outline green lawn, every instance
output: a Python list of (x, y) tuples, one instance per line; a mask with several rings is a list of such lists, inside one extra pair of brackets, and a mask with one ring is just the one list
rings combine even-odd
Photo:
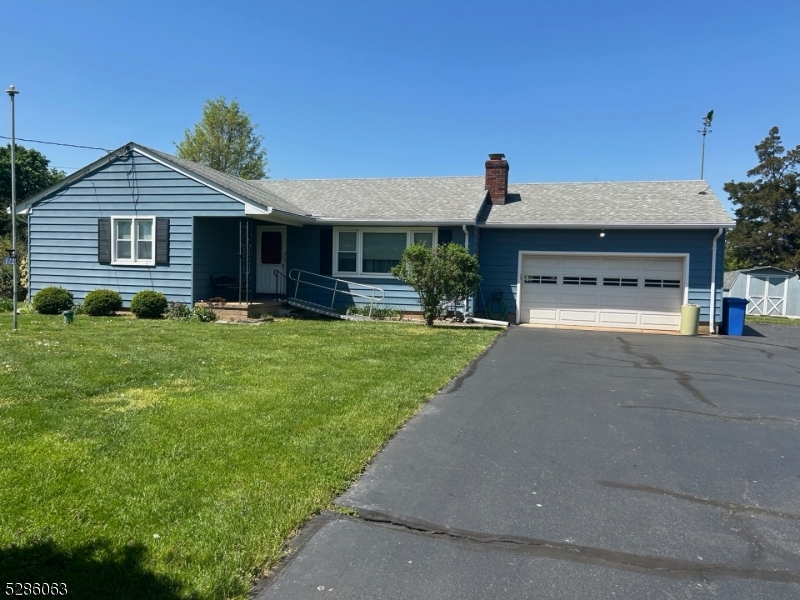
[(328, 506), (406, 419), (495, 338), (497, 331), (435, 328), (401, 324), (281, 320), (257, 326), (77, 317), (74, 326), (64, 326), (58, 317), (20, 316), (20, 332), (10, 332), (10, 315), (0, 315), (0, 570), (6, 582), (65, 582), (71, 596), (82, 598), (245, 598), (255, 576), (280, 558), (284, 541), (312, 515)]
[(800, 326), (800, 319), (793, 319), (782, 317), (758, 316), (747, 315), (745, 318), (746, 323), (777, 324), (791, 326)]

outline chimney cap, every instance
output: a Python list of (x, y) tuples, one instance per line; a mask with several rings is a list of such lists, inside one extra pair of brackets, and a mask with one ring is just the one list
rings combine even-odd
[(489, 156), (490, 160), (503, 160), (505, 157), (505, 155), (501, 153), (490, 153)]

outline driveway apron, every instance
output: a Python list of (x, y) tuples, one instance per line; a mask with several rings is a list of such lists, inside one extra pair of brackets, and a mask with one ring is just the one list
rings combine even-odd
[(354, 485), (336, 501), (357, 514), (325, 514), (295, 542), (295, 550), (275, 575), (256, 586), (256, 598), (800, 598), (800, 329), (763, 327), (744, 338), (671, 336), (613, 332), (512, 328), (466, 373), (440, 393), (404, 427)]

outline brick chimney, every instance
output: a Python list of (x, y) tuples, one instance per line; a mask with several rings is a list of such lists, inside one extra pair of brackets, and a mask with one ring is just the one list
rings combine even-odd
[(509, 165), (505, 158), (504, 154), (489, 154), (489, 159), (485, 164), (486, 173), (485, 188), (489, 193), (492, 205), (501, 205), (505, 203), (508, 189), (508, 177)]

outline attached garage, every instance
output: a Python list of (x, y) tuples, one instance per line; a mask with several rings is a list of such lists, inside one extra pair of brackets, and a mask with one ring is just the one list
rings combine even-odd
[(612, 253), (575, 254), (535, 253), (520, 252), (520, 276), (518, 284), (519, 319), (521, 323), (666, 330), (678, 330), (680, 326), (680, 308), (687, 294), (688, 255), (636, 255)]
[[(699, 305), (699, 333), (713, 332), (721, 312), (725, 230), (735, 224), (705, 181), (621, 182), (508, 184), (507, 190), (491, 193), (491, 203), (481, 215), (476, 235), (482, 279), (476, 314), (484, 307), (496, 315), (498, 307), (508, 307), (507, 318), (518, 323), (673, 331), (680, 329), (680, 309), (683, 304)], [(487, 164), (487, 188), (493, 181), (489, 160)]]

